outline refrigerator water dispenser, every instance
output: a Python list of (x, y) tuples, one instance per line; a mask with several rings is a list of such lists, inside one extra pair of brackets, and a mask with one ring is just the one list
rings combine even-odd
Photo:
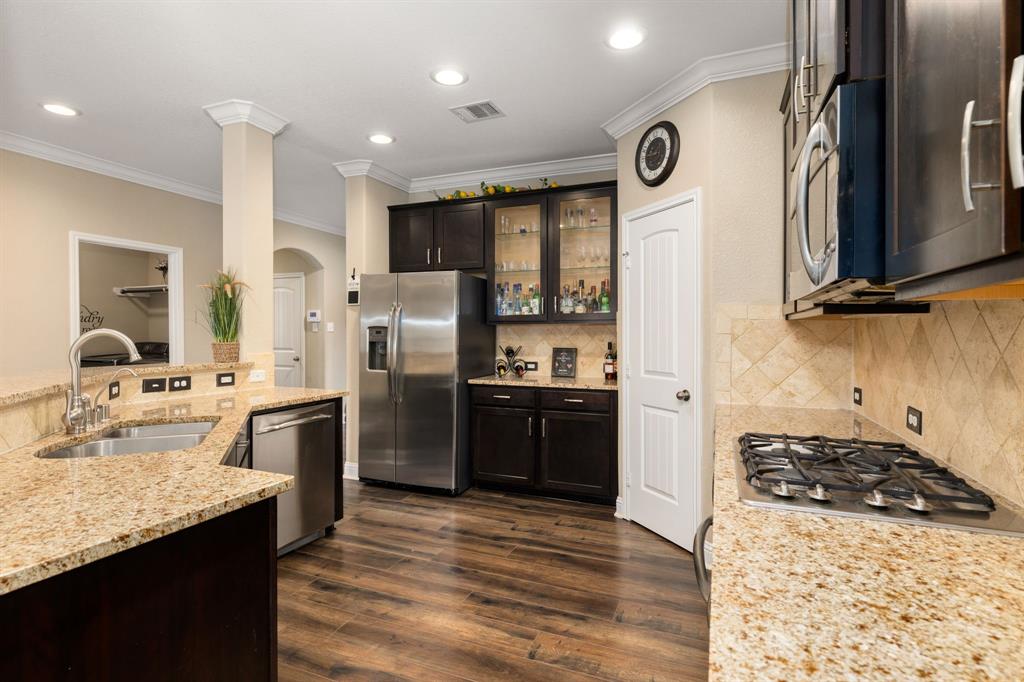
[(367, 341), (368, 345), (367, 359), (367, 370), (387, 371), (387, 327), (381, 326), (368, 327)]

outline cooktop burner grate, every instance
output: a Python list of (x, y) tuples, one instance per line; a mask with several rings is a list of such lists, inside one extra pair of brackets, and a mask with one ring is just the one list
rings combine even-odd
[(825, 504), (832, 503), (832, 493), (859, 493), (867, 504), (877, 509), (889, 507), (890, 500), (899, 500), (902, 506), (925, 515), (937, 507), (950, 511), (987, 513), (996, 510), (993, 499), (935, 461), (900, 443), (815, 436), (792, 436), (784, 434), (749, 433), (740, 437), (740, 456), (747, 483), (755, 487), (771, 489), (777, 497), (790, 498), (804, 491), (809, 498)]

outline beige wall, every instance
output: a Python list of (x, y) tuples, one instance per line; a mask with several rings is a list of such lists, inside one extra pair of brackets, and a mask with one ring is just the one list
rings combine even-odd
[(69, 232), (77, 231), (181, 247), (184, 255), (185, 362), (210, 361), (210, 338), (197, 315), (204, 301), (198, 285), (221, 267), (220, 206), (0, 149), (0, 325), (0, 376), (17, 376), (66, 366), (69, 341)]
[[(723, 303), (781, 303), (782, 242), (782, 135), (777, 105), (786, 77), (781, 72), (710, 84), (676, 105), (638, 126), (618, 140), (618, 204), (620, 215), (691, 190), (700, 189), (702, 290), (701, 308), (703, 356), (702, 361), (703, 382), (699, 398), (703, 413), (702, 467), (703, 507), (710, 509), (711, 470), (713, 463), (713, 432), (717, 358), (720, 351), (715, 334), (716, 306)], [(663, 185), (648, 188), (635, 176), (634, 161), (637, 144), (648, 127), (663, 119), (673, 122), (680, 132), (680, 155), (674, 173)]]
[[(199, 286), (222, 268), (221, 206), (129, 182), (0, 149), (0, 369), (0, 378), (66, 368), (69, 342), (69, 232), (76, 231), (181, 247), (184, 259), (185, 363), (210, 362), (210, 340), (202, 315), (206, 301)], [(324, 267), (327, 318), (337, 322), (335, 352), (324, 352), (327, 387), (340, 388), (345, 386), (343, 291), (345, 252), (345, 238), (280, 221), (274, 221), (275, 248), (295, 248), (314, 255)]]
[[(409, 194), (367, 176), (353, 176), (345, 179), (346, 215), (346, 255), (345, 272), (350, 275), (354, 270), (357, 278), (364, 274), (388, 273), (389, 268), (388, 260), (389, 244), (388, 238), (389, 220), (387, 206), (409, 202)], [(345, 316), (346, 324), (347, 387), (352, 393), (354, 399), (347, 401), (347, 421), (346, 459), (350, 462), (358, 462), (358, 445), (359, 411), (358, 402), (359, 306), (346, 306)]]
[[(114, 328), (125, 333), (134, 341), (168, 341), (167, 294), (154, 294), (145, 298), (131, 298), (115, 295), (114, 288), (118, 286), (143, 285), (151, 283), (150, 266), (152, 253), (87, 243), (82, 243), (79, 253), (79, 293), (81, 304), (103, 316), (102, 326)], [(88, 354), (123, 352), (121, 344), (111, 339), (98, 339), (89, 345)]]

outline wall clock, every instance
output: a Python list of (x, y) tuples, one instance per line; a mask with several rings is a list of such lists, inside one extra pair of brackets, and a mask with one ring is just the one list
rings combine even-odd
[(636, 151), (635, 164), (635, 169), (638, 176), (645, 185), (652, 187), (662, 184), (671, 174), (677, 162), (679, 153), (679, 135), (676, 126), (668, 121), (662, 121), (653, 125), (642, 135)]

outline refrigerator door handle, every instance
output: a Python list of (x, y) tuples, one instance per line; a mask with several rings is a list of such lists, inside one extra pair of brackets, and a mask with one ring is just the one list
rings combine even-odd
[(394, 378), (394, 401), (396, 405), (401, 404), (403, 398), (402, 393), (402, 380), (401, 371), (399, 366), (401, 347), (401, 332), (402, 310), (402, 305), (399, 301), (396, 305), (393, 318), (394, 335), (393, 352), (394, 360), (392, 374)]
[(392, 302), (387, 316), (386, 351), (386, 378), (387, 382), (388, 398), (390, 402), (395, 403), (394, 382), (394, 361), (393, 357), (394, 345), (394, 332), (395, 328), (394, 319), (394, 314), (397, 306)]

